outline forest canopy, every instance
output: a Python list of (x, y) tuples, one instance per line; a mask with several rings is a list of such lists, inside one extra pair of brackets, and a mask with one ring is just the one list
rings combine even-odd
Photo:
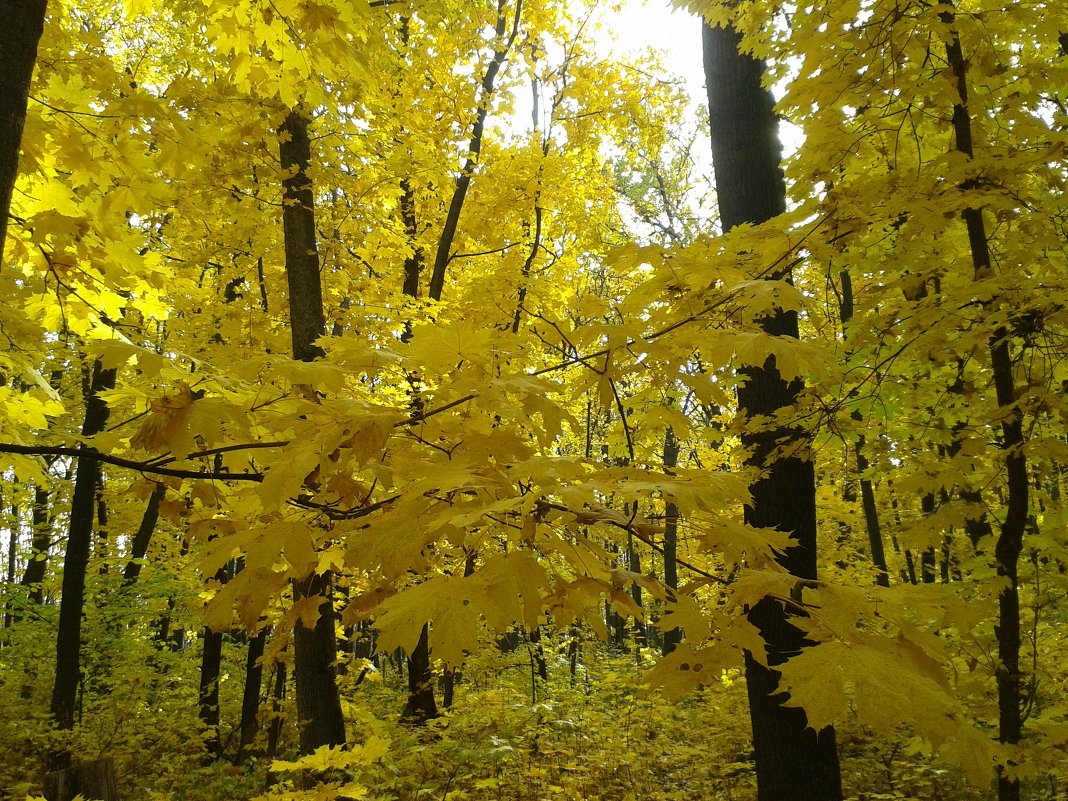
[(706, 97), (693, 99), (656, 50), (626, 55), (608, 46), (621, 4), (591, 0), (19, 0), (0, 14), (0, 514), (4, 538), (0, 642), (0, 797), (175, 799), (500, 798), (1061, 799), (1068, 782), (1068, 533), (1065, 529), (1068, 452), (1068, 10), (1064, 4), (863, 0), (814, 5), (691, 0), (677, 35), (703, 41)]

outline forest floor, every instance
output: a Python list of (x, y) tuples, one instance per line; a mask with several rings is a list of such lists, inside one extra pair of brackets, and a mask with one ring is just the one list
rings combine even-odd
[[(114, 738), (107, 749), (115, 758), (121, 796), (128, 801), (224, 801), (246, 799), (458, 800), (537, 801), (581, 799), (612, 801), (744, 800), (756, 798), (744, 680), (737, 674), (725, 674), (721, 683), (674, 700), (646, 687), (634, 654), (612, 656), (602, 652), (572, 675), (566, 658), (549, 663), (549, 681), (533, 680), (530, 656), (523, 647), (507, 655), (496, 651), (470, 659), (457, 683), (454, 708), (424, 727), (400, 724), (397, 716), (404, 703), (405, 677), (388, 662), (357, 684), (351, 677), (345, 703), (351, 750), (344, 768), (326, 774), (333, 785), (301, 791), (301, 772), (254, 756), (239, 767), (224, 759), (206, 765), (197, 741), (176, 750), (172, 736), (164, 754), (161, 738), (152, 749), (150, 732), (140, 732), (134, 719), (117, 724), (137, 735), (130, 741)], [(912, 799), (947, 801), (986, 801), (996, 796), (968, 788), (960, 773), (933, 760), (921, 743), (903, 732), (892, 741), (843, 726), (837, 733), (847, 800)], [(1064, 791), (1043, 781), (1024, 787), (1027, 801), (1065, 801)], [(233, 659), (234, 680), (224, 684), (223, 705), (233, 704), (239, 696), (238, 659)], [(287, 726), (278, 757), (294, 760), (295, 733)], [(27, 784), (0, 798), (22, 798), (33, 789)], [(237, 738), (223, 727), (223, 749)], [(337, 755), (323, 758), (323, 765), (340, 765)]]

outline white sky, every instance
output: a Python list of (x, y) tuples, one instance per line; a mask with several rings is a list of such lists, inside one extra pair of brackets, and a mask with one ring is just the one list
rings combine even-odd
[[(617, 48), (624, 53), (635, 53), (650, 47), (665, 53), (664, 63), (667, 69), (682, 79), (694, 104), (701, 105), (708, 103), (704, 80), (700, 21), (698, 16), (688, 11), (676, 8), (672, 0), (622, 0), (623, 8), (612, 31), (618, 42)], [(780, 137), (783, 143), (785, 157), (791, 155), (801, 144), (801, 131), (791, 124), (780, 120)], [(776, 98), (781, 97), (786, 87), (778, 84), (772, 89)]]
[(702, 61), (701, 30), (698, 16), (676, 8), (670, 0), (624, 0), (623, 9), (612, 28), (619, 50), (624, 53), (637, 53), (650, 47), (666, 54), (664, 64), (670, 72), (683, 79), (696, 104), (706, 103)]

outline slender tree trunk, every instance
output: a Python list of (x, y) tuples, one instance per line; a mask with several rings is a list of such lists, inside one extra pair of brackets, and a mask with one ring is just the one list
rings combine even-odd
[[(640, 554), (636, 548), (634, 534), (628, 531), (628, 543), (627, 548), (628, 570), (638, 576), (641, 572)], [(644, 617), (635, 616), (634, 625), (636, 651), (640, 656), (640, 648), (649, 646), (646, 624)], [(631, 596), (638, 609), (643, 611), (643, 599), (640, 585), (635, 581), (631, 587)], [(637, 501), (634, 506), (637, 507)]]
[(542, 633), (540, 627), (536, 627), (528, 633), (528, 641), (537, 679), (543, 682), (547, 682), (549, 677), (548, 672), (548, 665), (545, 655), (544, 646), (542, 642)]
[[(1022, 685), (1020, 667), (1021, 625), (1018, 580), (1018, 568), (1028, 516), (1029, 498), (1028, 468), (1024, 449), (1023, 414), (1017, 402), (1010, 346), (1010, 332), (1003, 326), (999, 326), (988, 341), (996, 397), (999, 407), (1002, 452), (1007, 478), (1006, 512), (995, 545), (997, 575), (1007, 581), (999, 597), (999, 616), (995, 631), (998, 643), (998, 667), (996, 675), (999, 713), (999, 741), (1011, 745), (1019, 743), (1023, 732), (1023, 719), (1021, 709)], [(958, 101), (954, 106), (952, 119), (955, 149), (970, 159), (973, 155), (973, 137), (968, 102), (967, 66), (952, 10), (940, 14), (941, 20), (952, 32), (946, 46), (947, 58), (956, 82)], [(976, 281), (992, 269), (988, 238), (981, 208), (967, 208), (961, 213), (966, 227)], [(998, 801), (1020, 801), (1020, 782), (1002, 768), (998, 778)]]
[[(665, 505), (665, 521), (663, 547), (664, 582), (668, 589), (669, 600), (673, 600), (678, 587), (677, 550), (677, 535), (679, 515), (678, 506), (668, 501)], [(665, 472), (670, 476), (678, 463), (679, 444), (673, 430), (669, 427), (665, 432), (663, 457)], [(666, 655), (672, 652), (680, 642), (682, 633), (677, 627), (663, 632), (662, 653)]]
[[(12, 502), (11, 507), (12, 523), (9, 529), (6, 578), (8, 587), (13, 587), (15, 580), (17, 555), (18, 557), (18, 521), (19, 509), (17, 503)], [(15, 600), (13, 595), (9, 595), (5, 608), (3, 626), (6, 630), (12, 626), (15, 618), (14, 607)]]
[(428, 641), (429, 633), (428, 624), (424, 624), (417, 646), (407, 658), (408, 682), (408, 699), (400, 717), (404, 722), (420, 724), (439, 716), (434, 695), (432, 667)]
[(96, 490), (97, 495), (96, 504), (96, 513), (97, 521), (94, 554), (98, 563), (98, 570), (101, 575), (107, 575), (108, 570), (107, 559), (110, 553), (110, 547), (108, 525), (108, 512), (105, 495), (104, 478), (102, 474), (98, 478)]
[[(313, 187), (307, 173), (311, 158), (308, 118), (300, 111), (290, 111), (280, 129), (280, 161), (286, 176), (283, 181), (284, 193), (283, 227), (293, 355), (296, 360), (311, 361), (324, 355), (322, 349), (314, 342), (325, 333), (325, 319), (315, 225)], [(337, 657), (331, 575), (314, 573), (293, 583), (295, 600), (320, 597), (319, 616), (313, 629), (307, 629), (301, 620), (294, 625), (294, 667), (301, 753), (307, 754), (324, 745), (339, 745), (345, 742), (344, 721), (334, 666)]]
[(4, 256), (7, 225), (13, 191), (18, 172), (19, 151), (25, 122), (27, 102), (40, 39), (43, 32), (47, 0), (16, 0), (4, 4), (0, 16), (0, 265), (4, 265)]
[[(198, 705), (198, 717), (207, 730), (207, 738), (205, 744), (207, 752), (205, 763), (209, 764), (220, 756), (221, 743), (219, 733), (220, 710), (219, 701), (219, 681), (221, 668), (223, 633), (213, 631), (205, 626), (202, 635), (202, 653), (200, 675)], [(216, 580), (225, 581), (227, 571), (223, 567), (216, 576)]]
[[(870, 465), (865, 453), (865, 438), (862, 433), (858, 438), (854, 449), (861, 494), (861, 502), (872, 561), (877, 570), (876, 582), (878, 586), (889, 587), (889, 576), (877, 507), (872, 482), (865, 474)], [(842, 270), (840, 274), (841, 284), (841, 300), (840, 317), (844, 333), (854, 314), (854, 300), (851, 276), (848, 270)], [(860, 413), (855, 411), (853, 418), (860, 421)]]
[[(56, 673), (51, 702), (51, 713), (57, 729), (73, 730), (78, 686), (81, 675), (80, 647), (85, 585), (93, 528), (96, 488), (100, 471), (100, 463), (93, 458), (79, 458), (70, 512), (63, 573), (62, 592), (56, 647)], [(82, 437), (90, 437), (104, 430), (109, 416), (109, 409), (98, 393), (114, 388), (116, 377), (115, 369), (103, 369), (99, 362), (94, 362), (86, 403), (86, 412), (82, 430)], [(64, 747), (49, 754), (49, 770), (60, 771), (71, 767), (71, 754)], [(90, 446), (82, 446), (82, 451), (96, 453)]]
[(573, 624), (570, 630), (570, 636), (568, 646), (568, 656), (570, 684), (573, 688), (577, 675), (577, 669), (580, 655), (581, 641), (580, 632), (577, 625)]
[[(715, 177), (722, 228), (727, 231), (739, 224), (763, 222), (785, 211), (785, 189), (779, 165), (781, 150), (772, 98), (760, 83), (765, 64), (739, 51), (740, 35), (733, 29), (703, 25), (704, 63), (708, 92)], [(764, 637), (770, 670), (746, 653), (746, 674), (753, 731), (759, 801), (837, 801), (843, 797), (834, 728), (830, 726), (818, 732), (809, 729), (802, 709), (782, 706), (784, 695), (778, 691), (779, 674), (774, 668), (809, 644), (790, 622), (781, 602), (766, 598), (752, 608), (749, 619)], [(751, 487), (752, 503), (744, 509), (747, 525), (790, 532), (798, 542), (778, 559), (793, 576), (813, 580), (817, 577), (815, 479), (812, 463), (801, 454), (773, 460), (771, 454), (784, 439), (793, 440), (802, 451), (805, 439), (800, 431), (758, 430), (748, 423), (741, 439), (750, 452), (749, 464), (765, 472)], [(747, 418), (766, 417), (793, 405), (802, 389), (801, 381), (785, 381), (770, 356), (762, 367), (744, 370), (746, 380), (738, 391), (739, 412)], [(764, 331), (771, 335), (798, 338), (797, 313), (780, 311), (759, 321)], [(784, 268), (770, 278), (790, 281), (789, 268)]]
[(131, 545), (130, 559), (125, 568), (123, 576), (124, 582), (128, 585), (136, 582), (143, 566), (143, 561), (158, 521), (160, 504), (166, 492), (165, 484), (159, 483), (155, 486), (146, 506), (141, 522)]
[(437, 248), (429, 286), (429, 297), (436, 301), (441, 299), (448, 265), (452, 256), (452, 249), (464, 203), (480, 156), (486, 120), (497, 77), (506, 60), (518, 33), (522, 10), (523, 0), (516, 0), (511, 27), (509, 31), (505, 0), (498, 0), (495, 33), (496, 48), (480, 83), (479, 104), (468, 147), (468, 155), (462, 170), (455, 180), (455, 186)]
[[(439, 715), (434, 696), (432, 662), (429, 650), (428, 624), (424, 624), (420, 637), (412, 654), (406, 656), (407, 662), (409, 694), (401, 714), (401, 720), (419, 725)], [(412, 255), (405, 259), (404, 268), (403, 294), (412, 298), (418, 298), (420, 290), (420, 279), (424, 266), (425, 254), (418, 242), (418, 220), (414, 197), (409, 178), (403, 178), (400, 185), (402, 192), (400, 212), (406, 235), (412, 248)], [(446, 672), (444, 689), (447, 697), (443, 700), (446, 708), (451, 707), (455, 676)], [(409, 375), (409, 383), (411, 387), (411, 405), (413, 412), (419, 411), (422, 403), (417, 390), (417, 381)], [(408, 46), (408, 17), (402, 19), (402, 42)], [(413, 328), (409, 320), (401, 339), (406, 343), (412, 340)], [(435, 300), (440, 300), (444, 277), (444, 271), (435, 294), (430, 295)]]
[(50, 512), (50, 504), (51, 492), (47, 487), (35, 486), (32, 516), (32, 526), (33, 530), (30, 559), (27, 563), (21, 583), (29, 589), (29, 598), (37, 604), (43, 603), (43, 582), (46, 572), (52, 533), (52, 516)]
[[(455, 686), (459, 677), (460, 668), (456, 666), (447, 666), (443, 673), (443, 677), (442, 700), (444, 708), (448, 710), (452, 708), (455, 690)], [(469, 549), (465, 549), (464, 578), (468, 577), (474, 574), (475, 568), (476, 554), (474, 550)]]
[(275, 665), (275, 670), (271, 706), (271, 717), (268, 729), (268, 736), (266, 754), (267, 760), (272, 760), (278, 755), (278, 746), (284, 721), (282, 710), (282, 704), (285, 699), (285, 694), (287, 671), (285, 663), (278, 661)]
[(418, 243), (417, 239), (418, 235), (415, 199), (414, 192), (409, 178), (405, 177), (400, 182), (401, 191), (400, 210), (402, 220), (408, 240), (412, 247), (412, 253), (405, 259), (404, 270), (403, 294), (414, 298), (418, 297), (420, 280), (425, 258), (423, 249)]
[(261, 658), (264, 653), (268, 630), (264, 627), (249, 641), (242, 699), (240, 729), (238, 749), (234, 761), (237, 765), (242, 764), (247, 756), (248, 750), (259, 731), (259, 722), (258, 715), (263, 673)]

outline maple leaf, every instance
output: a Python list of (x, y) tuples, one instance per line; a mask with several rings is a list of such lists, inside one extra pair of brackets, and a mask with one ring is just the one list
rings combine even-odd
[(192, 438), (188, 430), (188, 421), (193, 398), (190, 387), (183, 382), (178, 385), (175, 395), (165, 395), (150, 402), (148, 417), (131, 439), (131, 447), (149, 451), (165, 449), (182, 456), (191, 451), (193, 445)]

